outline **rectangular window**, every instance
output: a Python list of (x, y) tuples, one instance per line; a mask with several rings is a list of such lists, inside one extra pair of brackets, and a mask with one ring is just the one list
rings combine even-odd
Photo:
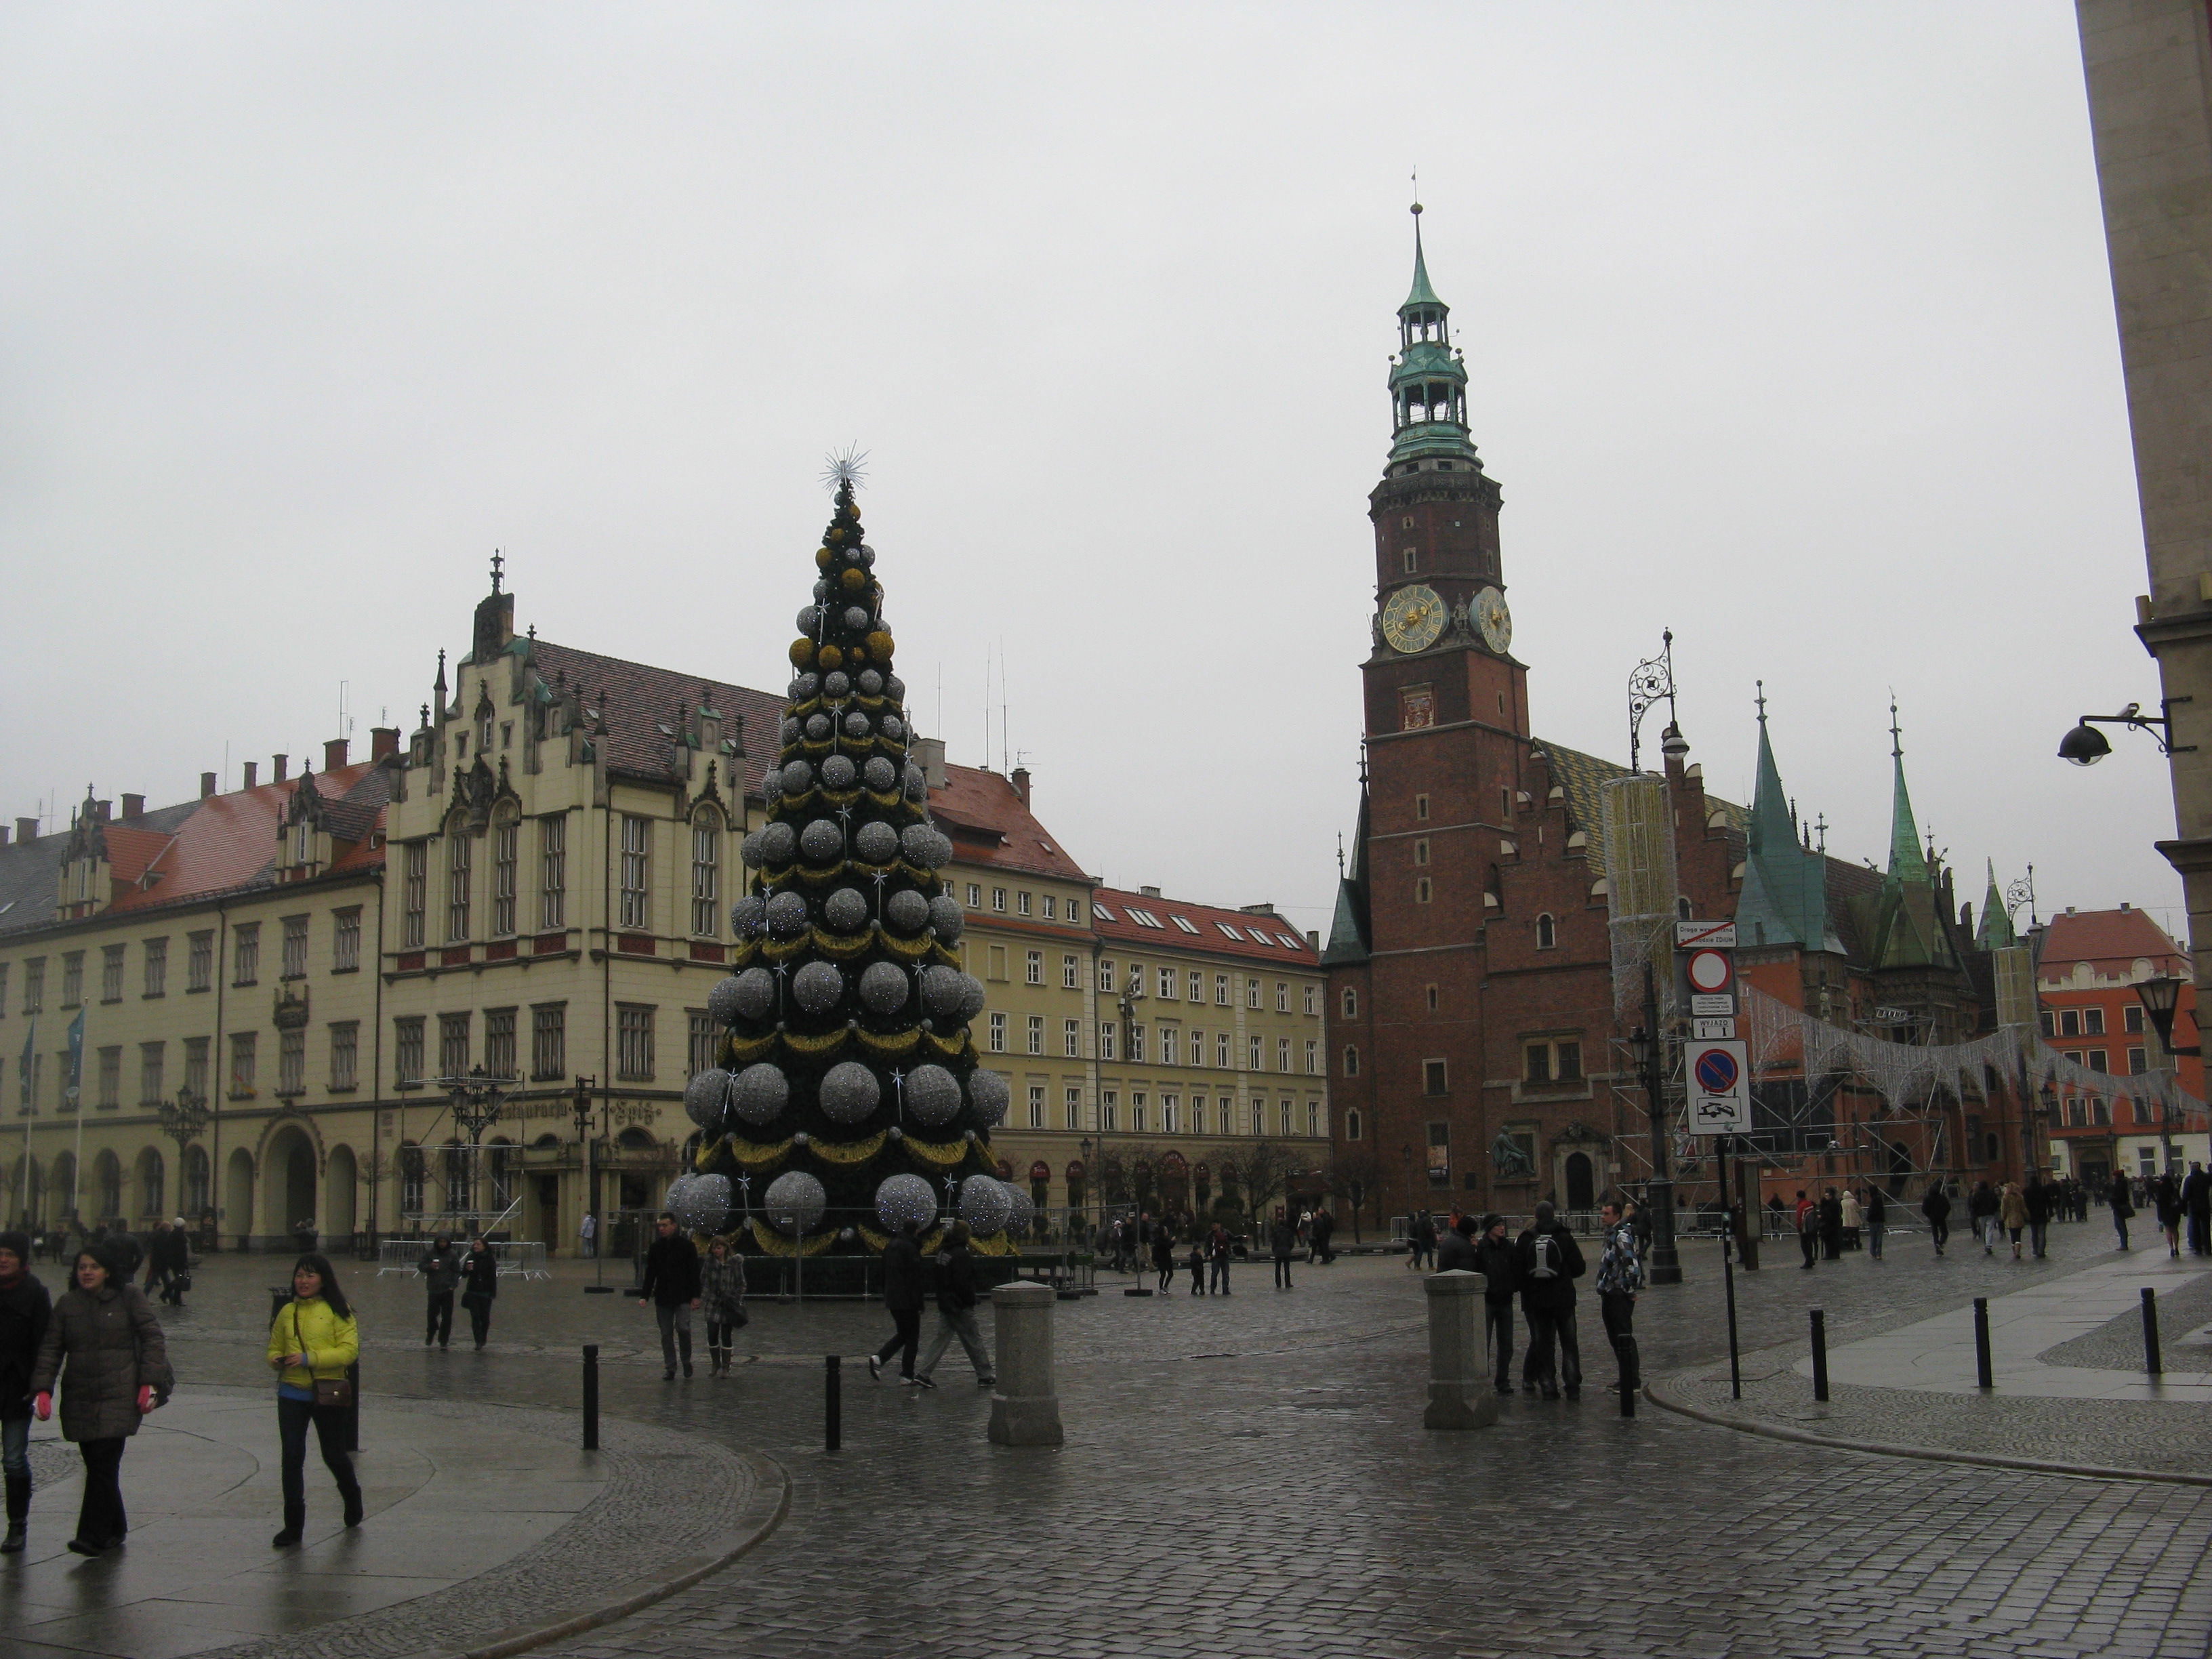
[(1205, 1000), (1205, 987), (1204, 974), (1193, 969), (1187, 976), (1186, 989), (1188, 1000), (1194, 1003), (1202, 1003)]
[(1128, 1029), (1128, 1060), (1133, 1063), (1143, 1063), (1146, 1059), (1146, 1026), (1132, 1024)]
[(1555, 1045), (1555, 1075), (1563, 1082), (1579, 1081), (1583, 1075), (1579, 1040), (1562, 1040)]
[(233, 950), (234, 985), (245, 986), (257, 984), (258, 973), (258, 942), (259, 923), (240, 923), (235, 929)]
[(1031, 1084), (1028, 1089), (1028, 1125), (1035, 1130), (1045, 1127), (1046, 1100), (1046, 1089), (1044, 1085)]
[(427, 843), (418, 842), (406, 843), (403, 851), (403, 907), (401, 945), (404, 948), (421, 948), (426, 941), (427, 884)]
[(494, 1079), (517, 1079), (517, 1009), (509, 1007), (486, 1011), (484, 1067)]
[(1287, 1037), (1278, 1037), (1277, 1043), (1276, 1068), (1279, 1073), (1287, 1073), (1291, 1071), (1291, 1040)]
[(1304, 1044), (1305, 1070), (1308, 1074), (1318, 1075), (1320, 1072), (1319, 1041), (1309, 1039)]
[(457, 831), (448, 836), (447, 908), (447, 939), (457, 943), (470, 938), (473, 840), (465, 831)]
[(186, 1092), (203, 1100), (206, 1097), (209, 1087), (209, 1060), (210, 1038), (201, 1036), (185, 1039), (184, 1087)]
[(1320, 1137), (1326, 1132), (1322, 1118), (1322, 1109), (1318, 1102), (1308, 1102), (1306, 1107), (1306, 1132), (1309, 1136)]
[(1080, 1042), (1081, 1022), (1075, 1018), (1066, 1018), (1063, 1023), (1063, 1045), (1065, 1056), (1070, 1058), (1080, 1058)]
[(1256, 1072), (1262, 1069), (1264, 1061), (1263, 1038), (1257, 1035), (1250, 1035), (1248, 1041), (1248, 1070)]
[(2046, 1039), (2057, 1036), (2056, 1014), (2051, 1009), (2046, 1008), (2040, 1011), (2039, 1018), (2042, 1034)]
[(1191, 1103), (1191, 1129), (1194, 1135), (1203, 1136), (1207, 1133), (1207, 1098), (1203, 1096), (1194, 1096)]
[(1045, 1017), (1039, 1015), (1029, 1015), (1026, 1023), (1027, 1053), (1033, 1055), (1041, 1055), (1044, 1053), (1045, 1027)]
[(187, 935), (187, 978), (186, 988), (188, 992), (204, 992), (211, 989), (215, 969), (215, 933), (211, 931), (202, 931)]
[(1017, 903), (1016, 913), (1019, 915), (1026, 917), (1032, 914), (1032, 894), (1028, 890), (1018, 890), (1016, 896)]
[(512, 936), (517, 930), (517, 890), (520, 826), (519, 820), (509, 818), (495, 824), (493, 833), (492, 934), (500, 937)]
[(46, 962), (44, 958), (27, 959), (25, 964), (22, 1012), (26, 1014), (35, 1014), (42, 1012)]
[(81, 951), (64, 953), (61, 992), (61, 1006), (65, 1009), (76, 1007), (82, 1004), (82, 997), (84, 952)]
[(330, 1028), (330, 1087), (334, 1091), (349, 1091), (358, 1087), (359, 1023), (353, 1021), (333, 1023)]
[(1290, 988), (1288, 982), (1278, 981), (1275, 987), (1275, 1011), (1285, 1014), (1290, 1012)]
[[(149, 999), (165, 995), (167, 939), (164, 938), (144, 940), (142, 948), (143, 994)], [(4, 999), (4, 989), (0, 989), (0, 999)]]
[(102, 1109), (115, 1109), (120, 1104), (120, 1081), (122, 1065), (122, 1049), (119, 1045), (101, 1047), (98, 1052), (97, 1085), (96, 1105)]
[(2124, 1011), (2124, 1030), (2128, 1034), (2140, 1034), (2146, 1030), (2145, 1011), (2139, 1002), (2127, 1005)]
[(688, 1010), (687, 1014), (687, 1048), (688, 1075), (694, 1077), (714, 1066), (720, 1033), (710, 1014), (702, 1010)]
[(566, 1074), (565, 1037), (565, 1003), (538, 1005), (532, 1008), (532, 1078), (540, 1080), (557, 1080)]
[(471, 1014), (465, 1012), (442, 1014), (439, 1016), (439, 1079), (461, 1078), (468, 1072), (470, 1065)]
[(1001, 1012), (993, 1012), (989, 1016), (988, 1037), (989, 1051), (994, 1053), (1006, 1053), (1006, 1015)]
[(1001, 887), (994, 887), (992, 890), (992, 909), (996, 913), (1004, 914), (1006, 909), (1007, 890)]
[(1102, 993), (1110, 994), (1115, 991), (1116, 988), (1115, 964), (1112, 959), (1102, 958), (1099, 964), (1097, 989)]
[(1173, 1094), (1162, 1094), (1159, 1103), (1161, 1131), (1171, 1136), (1178, 1132), (1179, 1113), (1179, 1097)]
[(1043, 982), (1042, 954), (1041, 951), (1029, 950), (1025, 957), (1025, 983), (1033, 986), (1041, 986)]
[(1057, 908), (1056, 896), (1048, 893), (1042, 896), (1042, 914), (1046, 920), (1056, 920)]
[(1164, 967), (1156, 970), (1157, 994), (1162, 1000), (1175, 1000), (1177, 994), (1178, 974), (1173, 968)]
[(1203, 1066), (1206, 1063), (1206, 1036), (1202, 1030), (1194, 1029), (1188, 1032), (1188, 1064), (1194, 1066)]
[(653, 1007), (649, 1006), (617, 1005), (617, 1076), (620, 1080), (648, 1081), (653, 1078)]
[(2100, 1073), (2109, 1072), (2108, 1054), (2105, 1049), (2094, 1049), (2087, 1052), (2086, 1060), (2088, 1069)]
[(1079, 959), (1073, 954), (1063, 956), (1062, 974), (1063, 988), (1080, 989), (1080, 981)]
[(1118, 1127), (1118, 1096), (1115, 1091), (1102, 1090), (1100, 1097), (1099, 1126), (1102, 1132), (1114, 1132)]
[(362, 934), (362, 909), (357, 906), (333, 912), (334, 924), (332, 970), (336, 972), (352, 972), (359, 969)]
[(301, 915), (282, 919), (282, 979), (291, 980), (306, 977), (307, 969), (308, 934), (308, 917)]
[(624, 815), (621, 826), (620, 897), (620, 921), (624, 927), (642, 928), (650, 925), (649, 860), (651, 821), (642, 817)]
[(1111, 1022), (1101, 1022), (1098, 1030), (1098, 1056), (1102, 1060), (1111, 1061), (1117, 1058), (1116, 1026)]
[(2078, 1009), (2069, 1008), (2060, 1011), (2060, 1035), (2066, 1036), (2077, 1036), (2081, 1035), (2081, 1014)]
[(1261, 982), (1256, 978), (1249, 978), (1245, 981), (1246, 1006), (1249, 1010), (1258, 1010), (1261, 1006)]
[(981, 908), (981, 889), (979, 884), (969, 883), (966, 887), (966, 908), (972, 910)]
[(1228, 1069), (1232, 1066), (1231, 1053), (1231, 1037), (1230, 1033), (1223, 1032), (1216, 1036), (1216, 1066), (1219, 1069)]
[(1146, 1098), (1142, 1091), (1133, 1091), (1131, 1099), (1130, 1126), (1132, 1133), (1143, 1134), (1147, 1129)]
[(719, 822), (710, 815), (703, 820), (694, 823), (692, 830), (692, 880), (691, 931), (695, 936), (714, 937), (719, 934), (720, 889), (719, 884), (719, 860), (721, 836)]
[(1070, 1130), (1077, 1130), (1082, 1127), (1082, 1103), (1080, 1088), (1076, 1085), (1066, 1088), (1064, 1101), (1065, 1127)]
[(1309, 1016), (1317, 1015), (1319, 1008), (1318, 1000), (1318, 986), (1308, 982), (1304, 988), (1304, 1012)]
[(549, 930), (564, 928), (566, 880), (565, 857), (567, 817), (563, 814), (540, 818), (540, 928)]
[(1447, 1061), (1440, 1058), (1423, 1061), (1424, 1093), (1430, 1096), (1442, 1096), (1449, 1093)]
[(229, 1096), (234, 1099), (252, 1097), (254, 1093), (256, 1066), (257, 1032), (242, 1032), (231, 1035)]
[(1267, 1133), (1266, 1122), (1266, 1101), (1256, 1097), (1249, 1102), (1249, 1133), (1255, 1136), (1263, 1136)]
[(1294, 1109), (1292, 1101), (1284, 1100), (1279, 1103), (1278, 1117), (1279, 1134), (1286, 1139), (1294, 1134)]
[(425, 1018), (420, 1015), (397, 1018), (395, 1022), (394, 1068), (396, 1085), (402, 1087), (417, 1086), (423, 1081), (425, 1058)]
[(1181, 1043), (1179, 1029), (1173, 1026), (1163, 1026), (1159, 1032), (1159, 1048), (1160, 1063), (1165, 1066), (1176, 1066), (1180, 1064)]
[(2100, 1036), (2106, 1034), (2105, 1011), (2101, 1006), (2092, 1006), (2083, 1009), (2083, 1036)]
[(140, 1042), (140, 1078), (138, 1100), (143, 1107), (152, 1109), (162, 1103), (165, 1092), (165, 1042), (157, 1041)]
[(2130, 1075), (2142, 1075), (2148, 1073), (2147, 1049), (2142, 1047), (2131, 1047), (2128, 1051), (2128, 1071)]
[(1531, 1085), (1548, 1085), (1552, 1080), (1552, 1050), (1549, 1042), (1538, 1042), (1524, 1044), (1523, 1083)]

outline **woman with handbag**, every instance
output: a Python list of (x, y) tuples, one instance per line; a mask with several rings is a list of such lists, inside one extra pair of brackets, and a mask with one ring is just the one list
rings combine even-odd
[(727, 1375), (732, 1361), (734, 1333), (750, 1322), (744, 1309), (744, 1263), (731, 1250), (727, 1238), (713, 1238), (701, 1266), (701, 1301), (706, 1321), (711, 1375)]
[(74, 1257), (72, 1285), (54, 1304), (30, 1382), (36, 1418), (46, 1421), (53, 1411), (52, 1389), (59, 1380), (64, 1437), (77, 1443), (85, 1468), (85, 1483), (76, 1535), (67, 1547), (80, 1555), (95, 1556), (122, 1544), (129, 1527), (119, 1487), (119, 1465), (128, 1438), (137, 1431), (141, 1418), (166, 1402), (174, 1383), (161, 1327), (150, 1304), (132, 1283), (126, 1257), (105, 1248), (85, 1248)]
[(359, 1357), (357, 1322), (326, 1256), (310, 1252), (297, 1259), (293, 1276), (294, 1298), (272, 1322), (266, 1358), (279, 1375), (277, 1395), (284, 1525), (270, 1543), (280, 1549), (301, 1543), (305, 1524), (304, 1466), (307, 1434), (311, 1423), (317, 1434), (321, 1455), (343, 1498), (344, 1526), (356, 1527), (363, 1517), (363, 1497), (345, 1447), (347, 1424), (355, 1402), (348, 1370)]
[(481, 1234), (472, 1237), (470, 1250), (462, 1257), (462, 1302), (468, 1312), (476, 1350), (483, 1350), (488, 1338), (493, 1301), (497, 1294), (498, 1258)]

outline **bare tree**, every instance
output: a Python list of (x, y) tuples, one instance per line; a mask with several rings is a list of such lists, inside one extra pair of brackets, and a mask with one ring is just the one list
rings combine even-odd
[(1332, 1158), (1327, 1170), (1330, 1191), (1345, 1195), (1353, 1221), (1355, 1242), (1359, 1242), (1358, 1210), (1363, 1200), (1373, 1200), (1378, 1231), (1382, 1224), (1381, 1213), (1382, 1176), (1382, 1163), (1370, 1147), (1363, 1143), (1341, 1148)]
[(1289, 1177), (1302, 1168), (1305, 1160), (1281, 1142), (1264, 1139), (1244, 1146), (1238, 1159), (1245, 1203), (1256, 1228), (1268, 1203), (1283, 1192)]

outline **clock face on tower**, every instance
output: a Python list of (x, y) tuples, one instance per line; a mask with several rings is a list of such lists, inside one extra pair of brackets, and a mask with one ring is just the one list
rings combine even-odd
[(1413, 584), (1395, 590), (1385, 604), (1381, 618), (1384, 639), (1398, 652), (1410, 653), (1427, 649), (1440, 637), (1446, 621), (1446, 610), (1443, 601), (1434, 591), (1424, 584)]
[(1478, 592), (1469, 607), (1485, 643), (1492, 652), (1500, 655), (1505, 654), (1510, 643), (1512, 632), (1510, 614), (1502, 593), (1495, 586), (1486, 586)]

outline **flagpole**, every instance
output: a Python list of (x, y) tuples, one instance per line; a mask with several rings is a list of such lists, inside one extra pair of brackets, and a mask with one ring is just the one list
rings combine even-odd
[(33, 1139), (32, 1135), (34, 1101), (33, 1073), (35, 1062), (35, 1041), (37, 1020), (33, 1016), (21, 1066), (20, 1085), (25, 1135), (22, 1166), (19, 1177), (20, 1212), (25, 1229), (30, 1229), (31, 1218), (28, 1209), (28, 1179), (31, 1165)]
[(89, 1231), (84, 1227), (81, 1207), (83, 1112), (82, 1103), (82, 1057), (83, 1050), (85, 1013), (81, 1010), (70, 1030), (69, 1094), (72, 1097), (71, 1109), (76, 1117), (75, 1147), (73, 1157), (70, 1213), (81, 1235)]

